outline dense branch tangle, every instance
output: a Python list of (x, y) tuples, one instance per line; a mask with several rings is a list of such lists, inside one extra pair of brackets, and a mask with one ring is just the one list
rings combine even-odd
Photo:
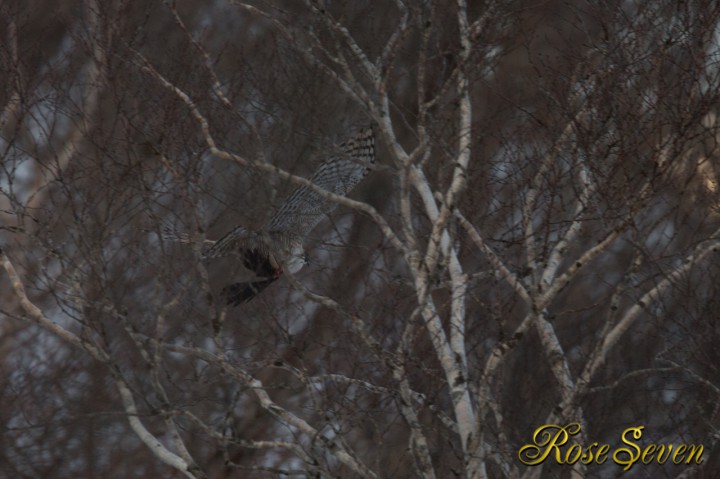
[[(417, 161), (431, 151), (425, 123), (418, 124), (419, 142), (412, 152), (406, 152), (397, 137), (396, 128), (391, 118), (391, 101), (387, 87), (393, 68), (394, 50), (410, 25), (408, 9), (401, 5), (402, 18), (376, 64), (355, 40), (347, 28), (324, 9), (308, 2), (307, 7), (336, 38), (339, 46), (330, 52), (318, 35), (310, 34), (311, 49), (298, 49), (306, 61), (326, 72), (342, 89), (361, 104), (378, 124), (390, 151), (395, 168), (406, 181), (401, 182), (402, 234), (396, 233), (387, 221), (371, 206), (318, 191), (330, 199), (368, 213), (409, 266), (417, 293), (418, 311), (443, 369), (453, 405), (455, 419), (469, 477), (486, 477), (487, 446), (481, 433), (488, 409), (494, 401), (489, 388), (502, 359), (510, 350), (502, 343), (489, 355), (483, 374), (479, 379), (481, 394), (472, 399), (468, 386), (471, 381), (466, 355), (466, 307), (468, 280), (459, 259), (448, 228), (454, 211), (473, 241), (494, 266), (501, 278), (517, 290), (527, 309), (527, 318), (519, 324), (512, 338), (519, 338), (532, 323), (537, 326), (541, 342), (560, 390), (565, 418), (575, 420), (581, 411), (572, 412), (568, 407), (583, 391), (576, 386), (559, 339), (547, 318), (548, 308), (582, 268), (609, 249), (632, 224), (632, 219), (645, 205), (655, 177), (649, 177), (639, 189), (635, 205), (623, 220), (610, 228), (600, 242), (583, 253), (562, 274), (558, 272), (568, 246), (574, 242), (582, 226), (587, 203), (592, 201), (597, 187), (582, 159), (576, 176), (578, 197), (569, 227), (553, 248), (543, 269), (538, 264), (539, 231), (534, 228), (538, 194), (546, 175), (566, 146), (577, 139), (576, 125), (587, 121), (586, 108), (580, 101), (579, 111), (563, 129), (553, 148), (546, 154), (534, 179), (523, 210), (524, 237), (530, 283), (524, 285), (482, 238), (481, 234), (465, 218), (455, 204), (467, 184), (467, 173), (473, 153), (471, 147), (473, 110), (468, 79), (464, 70), (470, 63), (472, 39), (490, 19), (486, 14), (470, 25), (467, 15), (467, 5), (461, 0), (456, 4), (460, 49), (458, 64), (449, 76), (456, 84), (441, 88), (442, 95), (450, 92), (460, 99), (456, 114), (458, 142), (455, 147), (452, 179), (441, 195)], [(251, 165), (301, 184), (303, 180), (268, 164), (254, 162), (218, 148), (206, 120), (192, 100), (142, 59), (143, 68), (184, 101), (199, 122), (210, 151), (219, 158), (232, 160), (244, 166)], [(441, 264), (441, 257), (450, 277), (451, 305), (447, 332), (430, 290), (432, 280)], [(410, 187), (419, 196), (432, 226), (424, 252), (413, 224), (414, 212), (408, 203)], [(419, 428), (410, 426), (417, 434), (411, 442), (422, 476), (433, 477), (427, 457), (428, 451)], [(251, 13), (269, 19), (288, 40), (298, 33), (271, 12), (237, 2)], [(655, 161), (662, 168), (671, 140), (663, 139)], [(403, 415), (410, 425), (415, 423), (417, 412), (405, 404)], [(423, 97), (426, 80), (422, 75), (418, 80), (422, 112), (427, 110)], [(408, 387), (400, 367), (395, 367), (396, 377), (402, 391)], [(705, 254), (691, 256), (684, 264), (685, 269)], [(596, 363), (607, 354), (607, 347), (591, 360)], [(585, 372), (583, 380), (585, 385), (592, 373)], [(630, 310), (625, 317), (633, 317), (637, 314)], [(645, 295), (656, 296), (652, 289)], [(434, 104), (439, 96), (426, 103)], [(406, 330), (415, 327), (408, 322)], [(666, 282), (656, 288), (668, 287)], [(573, 92), (570, 101), (578, 97)], [(588, 365), (590, 372), (597, 367)]]
[[(425, 202), (426, 212), (433, 222), (433, 229), (424, 261), (420, 261), (421, 254), (419, 250), (411, 250), (396, 235), (382, 217), (370, 206), (343, 198), (323, 190), (302, 179), (267, 164), (254, 162), (237, 155), (226, 152), (218, 148), (210, 130), (208, 122), (188, 95), (167, 80), (138, 53), (142, 68), (179, 97), (190, 109), (202, 128), (203, 135), (212, 154), (219, 158), (232, 160), (244, 166), (250, 165), (314, 189), (325, 197), (369, 213), (386, 237), (405, 257), (414, 275), (422, 315), (446, 376), (448, 384), (453, 385), (451, 394), (463, 448), (466, 452), (477, 436), (474, 432), (476, 422), (467, 382), (468, 374), (464, 340), (465, 322), (464, 291), (467, 281), (450, 241), (446, 228), (455, 199), (465, 186), (466, 172), (471, 155), (470, 146), (470, 120), (472, 113), (467, 80), (462, 72), (457, 75), (457, 92), (462, 97), (458, 120), (460, 125), (457, 165), (454, 170), (454, 176), (439, 210), (428, 184), (421, 171), (410, 165), (411, 156), (404, 153), (395, 138), (390, 119), (388, 95), (382, 88), (378, 88), (381, 100), (377, 102), (371, 101), (340, 52), (335, 59), (343, 68), (344, 78), (337, 77), (344, 90), (354, 92), (359, 98), (367, 102), (366, 106), (380, 124), (389, 144), (395, 146), (396, 164), (415, 169), (415, 173), (411, 176), (414, 186)], [(428, 292), (430, 276), (434, 274), (438, 264), (438, 247), (449, 261), (453, 288), (453, 303), (449, 339), (443, 328), (440, 317)], [(378, 78), (376, 67), (370, 64), (360, 48), (341, 25), (328, 19), (329, 28), (341, 35), (355, 55), (360, 58), (366, 74), (377, 79), (376, 87), (380, 87), (384, 81)], [(458, 6), (458, 21), (461, 27), (463, 62), (468, 60), (470, 53), (470, 28), (467, 22), (467, 6), (461, 1)], [(255, 8), (243, 4), (242, 6), (256, 12)], [(411, 244), (418, 244), (413, 238)]]
[[(129, 433), (156, 461), (191, 478), (252, 471), (325, 477), (444, 476), (530, 478), (556, 473), (543, 467), (526, 468), (515, 458), (519, 443), (530, 436), (533, 420), (584, 425), (579, 440), (613, 440), (615, 424), (628, 418), (611, 409), (613, 390), (629, 396), (634, 412), (665, 404), (641, 419), (653, 424), (697, 418), (662, 394), (687, 378), (712, 396), (718, 389), (702, 339), (688, 334), (712, 308), (713, 275), (720, 228), (710, 189), (717, 139), (713, 117), (720, 75), (711, 62), (717, 11), (690, 16), (693, 7), (635, 5), (636, 11), (586, 13), (573, 5), (521, 7), (522, 15), (502, 1), (479, 6), (464, 1), (374, 4), (311, 1), (250, 4), (234, 0), (224, 12), (228, 25), (198, 6), (165, 5), (168, 37), (183, 40), (160, 54), (151, 47), (157, 11), (147, 11), (148, 25), (124, 21), (96, 2), (87, 2), (89, 60), (69, 98), (83, 114), (62, 125), (66, 141), (41, 141), (32, 122), (22, 124), (22, 113), (37, 119), (51, 109), (40, 100), (53, 82), (34, 92), (31, 82), (11, 87), (2, 112), (3, 147), (38, 156), (42, 174), (23, 179), (27, 171), (6, 157), (8, 181), (1, 182), (4, 218), (31, 217), (38, 236), (9, 242), (1, 261), (18, 309), (4, 314), (44, 329), (105, 368)], [(286, 272), (290, 294), (272, 293), (230, 312), (214, 301), (210, 278), (221, 267), (201, 260), (206, 228), (227, 233), (218, 205), (261, 221), (275, 194), (253, 196), (287, 182), (344, 208), (324, 223), (335, 235), (316, 235), (317, 264)], [(378, 173), (370, 175), (368, 202), (332, 193), (295, 172), (296, 139), (323, 131), (341, 138), (348, 123), (373, 123), (378, 139)], [(132, 234), (165, 215), (192, 227), (190, 252)], [(7, 29), (9, 64), (23, 65), (22, 25), (13, 20)], [(715, 426), (713, 416), (707, 421), (687, 421), (695, 435)], [(649, 381), (647, 388), (629, 389), (625, 376)], [(595, 466), (574, 465), (575, 477), (593, 475)], [(149, 138), (154, 156), (132, 155)], [(714, 396), (692, 403), (700, 417)], [(42, 106), (23, 113), (22, 99)], [(113, 196), (130, 206), (113, 210)], [(134, 91), (124, 77), (141, 79)], [(212, 18), (210, 30), (195, 18)], [(640, 373), (620, 369), (625, 360)], [(16, 81), (27, 76), (17, 66)]]

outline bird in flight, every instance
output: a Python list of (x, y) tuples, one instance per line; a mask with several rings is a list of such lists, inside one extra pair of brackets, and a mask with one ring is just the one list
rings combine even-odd
[[(215, 242), (205, 242), (202, 254), (203, 260), (238, 255), (246, 268), (257, 276), (251, 281), (234, 283), (224, 287), (221, 293), (229, 305), (236, 306), (249, 301), (275, 281), (285, 272), (293, 274), (300, 270), (307, 262), (303, 244), (307, 236), (326, 215), (335, 209), (336, 203), (309, 187), (302, 185), (295, 189), (262, 230), (253, 231), (241, 226), (236, 227)], [(375, 162), (374, 135), (372, 127), (366, 127), (335, 148), (331, 156), (324, 161), (310, 179), (313, 184), (336, 195), (346, 196), (360, 183)]]

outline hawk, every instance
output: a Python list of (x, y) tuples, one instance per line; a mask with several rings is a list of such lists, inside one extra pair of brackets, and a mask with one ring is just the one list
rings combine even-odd
[[(285, 272), (293, 274), (299, 271), (307, 262), (303, 244), (307, 236), (327, 214), (335, 209), (337, 203), (304, 185), (296, 188), (269, 221), (266, 227), (259, 231), (253, 231), (239, 225), (215, 242), (207, 242), (202, 252), (203, 260), (235, 255), (240, 257), (245, 267), (257, 275), (252, 281), (233, 283), (223, 288), (221, 293), (229, 305), (236, 306), (249, 301), (275, 281)], [(360, 130), (353, 136), (335, 148), (334, 153), (321, 164), (310, 180), (314, 185), (337, 195), (345, 196), (362, 181), (375, 161), (374, 134), (371, 126)]]

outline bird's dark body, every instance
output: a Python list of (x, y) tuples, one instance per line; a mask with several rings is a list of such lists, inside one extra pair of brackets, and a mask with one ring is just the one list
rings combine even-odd
[(247, 269), (256, 273), (260, 277), (266, 277), (277, 276), (277, 268), (272, 265), (270, 260), (270, 256), (257, 249), (251, 249), (243, 251), (243, 264)]
[(249, 270), (254, 272), (259, 277), (263, 279), (257, 281), (233, 283), (223, 288), (221, 294), (226, 300), (229, 305), (236, 306), (249, 301), (262, 291), (280, 276), (280, 270), (272, 265), (269, 255), (257, 249), (247, 249), (242, 252), (243, 265)]

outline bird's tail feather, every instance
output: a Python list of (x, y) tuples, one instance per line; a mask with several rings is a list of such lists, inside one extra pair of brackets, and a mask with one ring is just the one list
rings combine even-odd
[(275, 278), (269, 278), (260, 281), (244, 282), (233, 283), (225, 287), (221, 290), (221, 296), (226, 299), (228, 305), (237, 306), (243, 303), (249, 302), (251, 300), (273, 282), (275, 281)]

